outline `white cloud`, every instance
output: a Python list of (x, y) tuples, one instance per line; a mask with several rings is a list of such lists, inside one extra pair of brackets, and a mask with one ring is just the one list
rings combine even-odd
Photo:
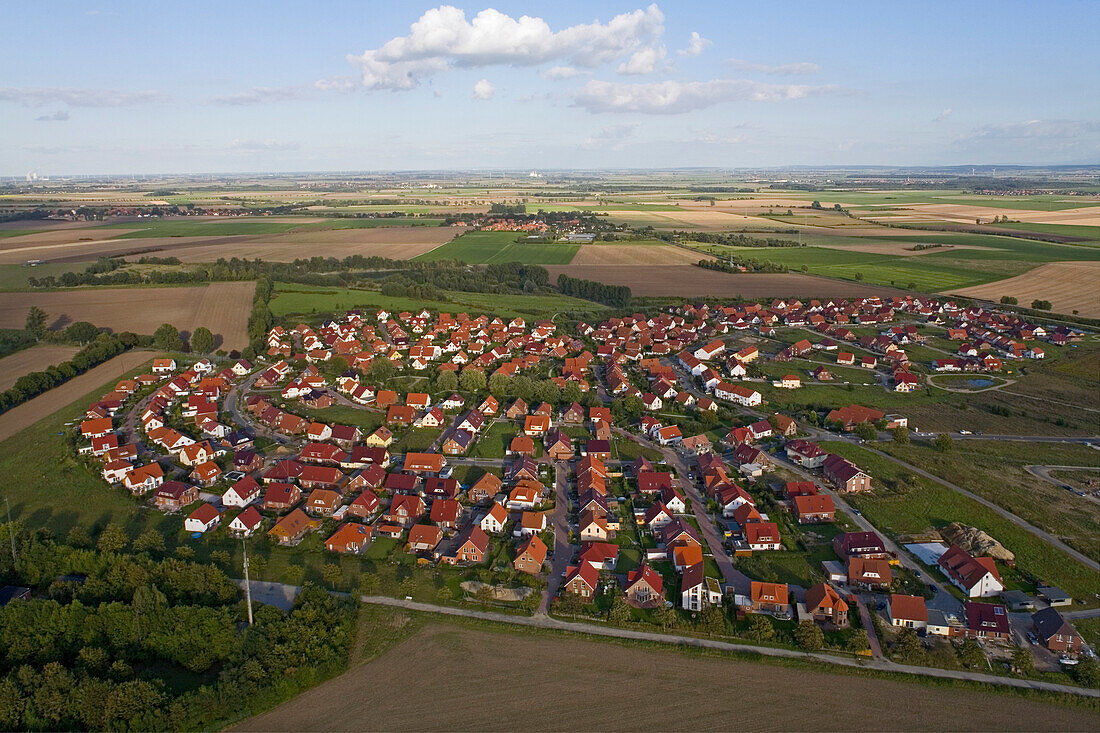
[(655, 69), (658, 62), (665, 58), (666, 52), (664, 46), (642, 48), (633, 54), (629, 59), (618, 66), (617, 73), (625, 75), (640, 75), (652, 73)]
[(959, 142), (998, 141), (1015, 141), (1020, 142), (1029, 141), (1038, 143), (1067, 141), (1074, 142), (1085, 142), (1085, 138), (1100, 134), (1100, 120), (1031, 120), (1018, 123), (990, 124), (976, 128), (958, 138)]
[(750, 62), (738, 59), (728, 59), (727, 62), (735, 69), (777, 76), (817, 74), (821, 69), (816, 63), (806, 62), (800, 62), (777, 65), (770, 65)]
[(744, 80), (718, 79), (704, 82), (684, 82), (672, 81), (631, 84), (591, 80), (574, 95), (574, 104), (591, 112), (633, 112), (651, 114), (677, 114), (710, 107), (720, 103), (734, 101), (753, 101), (762, 102), (798, 99), (812, 96), (847, 92), (843, 88), (832, 86), (784, 85), (760, 83)]
[(462, 9), (444, 5), (425, 12), (411, 27), (408, 35), (395, 37), (376, 49), (370, 49), (359, 55), (348, 55), (348, 61), (359, 67), (362, 87), (369, 89), (407, 90), (417, 87), (422, 79), (453, 67), (483, 67), (497, 65), (528, 66), (562, 60), (570, 65), (591, 68), (622, 58), (654, 43), (663, 33), (664, 15), (656, 5), (615, 16), (609, 22), (574, 25), (554, 32), (544, 19), (524, 15), (517, 19), (491, 8), (482, 10), (469, 21)]
[(626, 141), (635, 136), (639, 123), (625, 123), (616, 125), (608, 126), (588, 137), (582, 142), (581, 147), (588, 150), (606, 149), (615, 150), (620, 150)]
[(153, 103), (168, 100), (166, 96), (152, 91), (128, 92), (112, 90), (72, 88), (0, 87), (0, 101), (19, 103), (27, 107), (37, 107), (55, 104), (62, 104), (72, 107), (95, 107), (99, 108), (132, 106)]
[(62, 110), (60, 110), (54, 113), (40, 116), (35, 118), (38, 122), (63, 121), (68, 121), (70, 118), (69, 112)]
[(302, 99), (306, 96), (306, 90), (297, 86), (290, 86), (286, 87), (255, 87), (248, 91), (215, 97), (211, 100), (216, 104), (235, 106), (253, 105), (271, 102), (290, 101)]
[(539, 73), (542, 78), (553, 81), (562, 80), (572, 78), (584, 73), (576, 68), (568, 66), (556, 66)]
[(481, 79), (474, 85), (472, 97), (479, 100), (489, 100), (494, 96), (495, 88), (493, 84), (486, 79)]
[(701, 54), (703, 50), (712, 45), (711, 41), (703, 37), (697, 32), (692, 32), (687, 48), (677, 51), (680, 56), (697, 56)]
[(229, 146), (230, 150), (241, 152), (264, 152), (287, 151), (299, 150), (300, 144), (294, 142), (270, 139), (262, 140), (250, 140), (234, 139)]
[(953, 112), (952, 108), (946, 108), (934, 118), (933, 117), (933, 122), (941, 122), (947, 120), (951, 116)]

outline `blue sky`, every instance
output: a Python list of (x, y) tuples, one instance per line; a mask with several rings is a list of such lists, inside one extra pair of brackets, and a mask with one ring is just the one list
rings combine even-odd
[(1096, 59), (1100, 6), (1097, 2), (882, 3), (584, 2), (456, 4), (385, 2), (192, 2), (12, 3), (5, 6), (5, 41), (0, 46), (0, 175), (375, 170), (494, 168), (651, 168), (705, 166), (1019, 164), (1100, 163), (1100, 66)]

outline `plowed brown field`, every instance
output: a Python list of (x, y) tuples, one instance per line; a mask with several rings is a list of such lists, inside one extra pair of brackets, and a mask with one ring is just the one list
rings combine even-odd
[(47, 312), (50, 328), (62, 328), (76, 321), (88, 321), (100, 327), (151, 335), (162, 323), (170, 323), (187, 334), (199, 326), (205, 326), (221, 338), (218, 348), (239, 349), (248, 344), (247, 324), (255, 282), (220, 282), (196, 287), (160, 288), (104, 288), (42, 292), (0, 293), (0, 328), (22, 328), (29, 306), (36, 305)]
[(570, 266), (581, 265), (590, 266), (625, 265), (680, 265), (698, 262), (701, 259), (714, 259), (709, 255), (670, 245), (649, 245), (610, 244), (606, 245), (582, 245), (570, 262)]
[[(720, 658), (691, 656), (672, 650), (627, 647), (572, 637), (543, 637), (473, 630), (443, 625), (424, 629), (384, 655), (235, 728), (242, 731), (365, 730), (470, 731), (552, 730), (556, 731), (717, 730), (908, 730), (1095, 730), (1095, 713), (1020, 698)], [(596, 695), (591, 704), (577, 702)]]
[(40, 344), (20, 351), (0, 359), (0, 391), (8, 389), (22, 376), (31, 372), (40, 371), (67, 360), (79, 350), (78, 347), (53, 344)]
[(1050, 301), (1055, 312), (1068, 314), (1076, 311), (1079, 315), (1090, 318), (1100, 318), (1100, 262), (1057, 262), (1043, 265), (1021, 275), (996, 282), (953, 291), (954, 294), (998, 301), (1003, 296), (1015, 296), (1023, 307), (1037, 299)]
[(732, 274), (709, 270), (691, 265), (583, 265), (572, 264), (563, 266), (547, 266), (553, 282), (561, 272), (575, 277), (616, 285), (628, 285), (635, 296), (666, 296), (695, 297), (699, 296), (759, 298), (770, 297), (811, 297), (836, 298), (881, 295), (895, 295), (902, 292), (889, 288), (800, 274)]

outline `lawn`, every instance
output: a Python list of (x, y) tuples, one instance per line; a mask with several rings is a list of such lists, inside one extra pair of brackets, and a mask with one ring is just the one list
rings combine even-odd
[[(510, 421), (498, 420), (490, 425), (478, 440), (472, 451), (471, 456), (476, 458), (497, 459), (503, 458), (511, 441), (519, 432), (518, 426)], [(536, 440), (536, 450), (541, 451), (541, 447)]]
[(1100, 574), (1081, 565), (1042, 540), (971, 499), (911, 472), (858, 446), (843, 442), (824, 441), (819, 444), (826, 450), (840, 454), (851, 460), (874, 477), (874, 490), (867, 494), (846, 495), (846, 500), (858, 509), (879, 529), (893, 536), (916, 534), (938, 529), (956, 521), (982, 529), (1016, 554), (1016, 571), (1033, 582), (1041, 580), (1059, 587), (1079, 598), (1094, 602), (1096, 593), (1100, 593)]
[(271, 300), (271, 310), (276, 316), (303, 315), (314, 313), (327, 314), (353, 308), (383, 308), (394, 311), (427, 309), (438, 311), (453, 312), (468, 310), (505, 317), (546, 318), (565, 311), (581, 311), (595, 313), (606, 310), (605, 306), (593, 302), (560, 295), (517, 295), (455, 291), (446, 291), (448, 301), (437, 301), (382, 295), (379, 291), (280, 283), (276, 283), (275, 297)]
[(412, 259), (422, 261), (457, 260), (472, 264), (519, 262), (526, 264), (555, 265), (568, 264), (579, 249), (579, 245), (551, 243), (517, 243), (516, 239), (525, 235), (515, 232), (483, 232), (479, 231), (464, 234), (447, 243)]
[(20, 264), (0, 264), (0, 291), (28, 291), (32, 289), (27, 278), (33, 277), (40, 278), (47, 276), (58, 276), (71, 271), (81, 271), (92, 262), (67, 263), (45, 263), (32, 267)]

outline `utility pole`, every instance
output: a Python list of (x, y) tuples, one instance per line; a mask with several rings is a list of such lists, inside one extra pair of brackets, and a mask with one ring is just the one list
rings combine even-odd
[(11, 542), (11, 549), (13, 566), (13, 570), (17, 569), (17, 564), (16, 545), (14, 533), (14, 527), (12, 523), (10, 511), (10, 502), (7, 496), (5, 496), (5, 500), (7, 515), (7, 521), (9, 534)]
[(242, 537), (242, 547), (244, 555), (243, 564), (245, 585), (248, 617), (248, 622), (249, 626), (253, 626), (253, 615), (249, 576), (249, 565), (247, 555), (247, 545)]

